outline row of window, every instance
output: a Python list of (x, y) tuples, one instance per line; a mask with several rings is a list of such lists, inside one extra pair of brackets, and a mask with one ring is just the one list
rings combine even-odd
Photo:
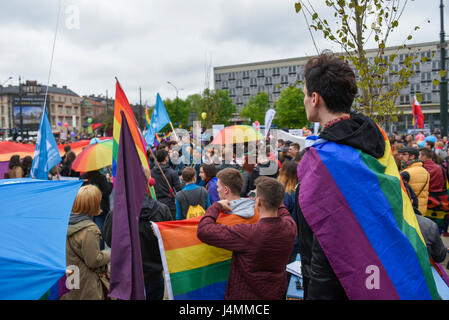
[[(288, 84), (289, 82), (289, 76), (285, 75), (282, 75), (280, 79), (280, 84)], [(249, 82), (249, 87), (254, 87), (258, 86), (258, 82), (256, 78), (251, 78)], [(270, 76), (266, 77), (265, 76), (264, 84), (267, 85), (272, 85), (273, 83), (273, 78)], [(229, 81), (226, 80), (221, 83), (221, 88), (225, 90), (229, 89)], [(243, 80), (237, 80), (236, 83), (235, 87), (238, 88), (242, 88), (244, 85)], [(299, 82), (303, 81), (303, 75), (301, 74), (297, 74), (295, 81), (298, 80)], [(259, 81), (259, 84), (261, 84), (261, 81)]]
[[(300, 70), (301, 66), (289, 66), (288, 69), (288, 74), (291, 75), (295, 75), (297, 72), (297, 70)], [(280, 72), (281, 68), (279, 67), (274, 67), (276, 68), (272, 68), (272, 76), (280, 76), (281, 74)], [(226, 74), (216, 74), (215, 77), (215, 82), (219, 82), (226, 79), (223, 76)], [(257, 77), (259, 78), (261, 77), (265, 77), (265, 71), (269, 69), (260, 69), (258, 70), (257, 71)], [(250, 77), (250, 71), (243, 71), (242, 74), (242, 79), (249, 79)], [(231, 72), (228, 75), (228, 79), (226, 80), (236, 80), (236, 72)]]
[[(401, 95), (400, 98), (400, 105), (407, 105), (411, 104), (413, 100), (413, 96), (411, 95)], [(432, 94), (430, 93), (424, 93), (420, 96), (422, 96), (421, 104), (424, 103), (424, 104), (428, 103), (432, 103)]]

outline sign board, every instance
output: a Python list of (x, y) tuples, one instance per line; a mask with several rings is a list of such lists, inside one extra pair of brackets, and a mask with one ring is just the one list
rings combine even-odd
[(425, 134), (423, 135), (430, 135), (431, 133), (431, 132), (430, 128), (424, 128), (422, 129), (407, 129), (407, 134), (412, 134), (414, 135), (419, 133), (422, 132)]
[(21, 112), (22, 114), (23, 129), (31, 131), (38, 131), (39, 127), (40, 120), (42, 113), (43, 107), (45, 100), (44, 96), (22, 96), (22, 98), (16, 95), (13, 99), (13, 119), (14, 123), (20, 128)]
[(303, 130), (301, 129), (289, 129), (289, 133), (296, 136), (303, 136)]

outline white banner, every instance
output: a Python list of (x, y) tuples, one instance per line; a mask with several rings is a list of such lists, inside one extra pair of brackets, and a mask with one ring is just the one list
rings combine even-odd
[(275, 113), (276, 113), (274, 109), (268, 109), (265, 116), (265, 137), (267, 136), (269, 131), (271, 127), (272, 120), (274, 119)]

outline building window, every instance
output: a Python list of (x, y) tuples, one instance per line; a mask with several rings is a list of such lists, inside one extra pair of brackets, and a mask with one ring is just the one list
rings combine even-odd
[(281, 77), (281, 84), (288, 84), (288, 76), (286, 75), (282, 76)]
[(411, 84), (410, 87), (410, 93), (412, 94), (419, 93), (421, 92), (420, 88), (420, 84)]
[(243, 79), (248, 79), (249, 77), (249, 71), (244, 71), (243, 74)]
[(235, 95), (235, 89), (231, 88), (233, 89), (230, 89), (229, 93), (229, 97), (234, 97)]
[(424, 72), (422, 73), (421, 74), (421, 82), (429, 82), (433, 81), (431, 79), (431, 72)]
[(265, 85), (272, 85), (272, 78), (270, 77), (266, 77), (265, 80)]
[(432, 61), (432, 71), (439, 71), (441, 69), (440, 66), (440, 62), (439, 60), (436, 60)]
[(410, 96), (408, 95), (401, 95), (400, 98), (400, 104), (402, 105), (406, 105), (410, 104)]
[(220, 82), (221, 80), (221, 74), (216, 74), (215, 76), (215, 80), (216, 82)]
[(303, 75), (300, 73), (298, 73), (297, 76), (297, 80), (300, 82), (304, 81), (303, 80)]
[(237, 86), (237, 88), (241, 88), (242, 86), (242, 80), (237, 80), (236, 88)]
[(296, 74), (296, 66), (289, 66), (289, 74)]
[(273, 68), (273, 76), (279, 76), (280, 74), (280, 69), (278, 66), (277, 68)]
[(223, 81), (222, 85), (222, 89), (224, 90), (228, 89), (228, 81)]
[(258, 77), (264, 77), (264, 70), (262, 69), (260, 70), (258, 70), (257, 78)]
[(235, 72), (231, 72), (229, 76), (229, 80), (235, 80)]
[(250, 79), (250, 86), (252, 87), (256, 87), (257, 85), (257, 80), (255, 78), (251, 78), (253, 79)]
[(432, 97), (431, 93), (426, 93), (422, 94), (422, 103), (432, 103)]
[(439, 92), (440, 90), (440, 85), (435, 86), (432, 82), (432, 92)]
[(258, 86), (258, 93), (260, 93), (264, 91), (265, 91), (265, 90), (264, 86), (260, 86), (259, 88)]
[(245, 96), (249, 96), (250, 94), (248, 86), (247, 88), (246, 86), (243, 90), (243, 95)]

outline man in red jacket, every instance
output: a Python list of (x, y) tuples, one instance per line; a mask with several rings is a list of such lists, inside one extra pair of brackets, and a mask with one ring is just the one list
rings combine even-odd
[[(237, 170), (229, 168), (220, 172), (218, 176), (218, 190), (221, 200), (213, 204), (206, 212), (198, 225), (198, 238), (207, 244), (233, 251), (230, 273), (226, 289), (225, 299), (251, 300), (256, 299), (265, 299), (270, 300), (285, 299), (287, 284), (286, 266), (297, 235), (297, 231), (295, 223), (288, 211), (282, 203), (284, 195), (284, 186), (275, 179), (267, 177), (261, 177), (256, 180), (256, 194), (255, 203), (260, 215), (260, 220), (255, 224), (241, 224), (230, 226), (215, 223), (217, 218), (222, 211), (228, 212), (232, 211), (230, 199), (239, 198), (239, 188), (234, 185), (234, 181), (240, 181), (240, 189), (243, 178), (235, 179), (237, 173), (241, 175)], [(239, 214), (235, 210), (233, 214)]]
[(428, 171), (430, 175), (429, 188), (429, 192), (442, 192), (446, 190), (445, 179), (443, 170), (441, 166), (432, 161), (432, 150), (425, 148), (420, 148), (420, 154), (419, 158), (423, 163), (424, 168)]

